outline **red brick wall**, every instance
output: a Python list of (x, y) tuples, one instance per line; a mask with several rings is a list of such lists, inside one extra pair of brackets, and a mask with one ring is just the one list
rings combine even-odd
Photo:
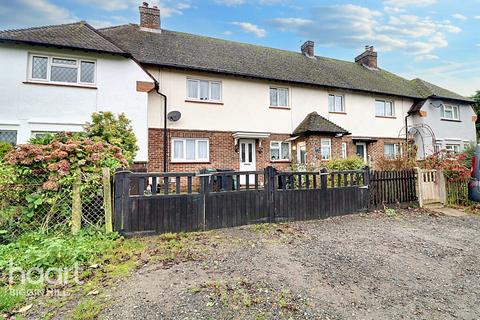
[[(239, 153), (235, 146), (235, 140), (232, 136), (233, 132), (212, 131), (188, 130), (177, 130), (173, 129), (168, 131), (169, 140), (168, 147), (168, 171), (173, 172), (196, 172), (205, 168), (224, 168), (238, 170), (240, 164)], [(172, 163), (170, 152), (172, 138), (209, 138), (209, 162), (201, 163)], [(270, 141), (283, 141), (291, 136), (287, 134), (272, 134), (268, 139), (256, 140), (256, 169), (260, 171), (271, 164), (279, 169), (285, 169), (290, 166), (290, 162), (274, 163), (270, 162)], [(157, 171), (163, 171), (163, 129), (149, 129), (149, 149), (148, 147), (149, 159), (148, 170), (152, 172)]]
[[(173, 129), (169, 131), (168, 156), (168, 171), (173, 172), (197, 172), (202, 169), (207, 168), (223, 168), (239, 170), (239, 153), (235, 146), (235, 140), (232, 136), (233, 132), (188, 130), (177, 130)], [(210, 146), (209, 163), (171, 163), (170, 158), (171, 138), (208, 138)], [(314, 158), (315, 148), (320, 148), (320, 138), (330, 138), (332, 147), (332, 159), (341, 158), (341, 146), (342, 142), (347, 142), (347, 156), (351, 156), (356, 154), (356, 147), (351, 136), (342, 137), (340, 138), (330, 136), (311, 135), (300, 138), (291, 143), (293, 145), (299, 142), (305, 141), (307, 148), (307, 163), (321, 166), (320, 154), (317, 154)], [(290, 161), (282, 162), (270, 162), (270, 141), (283, 141), (289, 138), (290, 134), (278, 134), (272, 133), (268, 139), (256, 140), (256, 169), (261, 170), (268, 166), (273, 166), (280, 170), (284, 170), (289, 169), (291, 165)], [(148, 170), (152, 172), (156, 171), (163, 172), (163, 129), (149, 129), (149, 157)], [(378, 140), (367, 144), (367, 152), (372, 162), (384, 156), (384, 143), (402, 143), (403, 139), (387, 138), (372, 138)], [(292, 151), (292, 159), (296, 160), (296, 151)]]

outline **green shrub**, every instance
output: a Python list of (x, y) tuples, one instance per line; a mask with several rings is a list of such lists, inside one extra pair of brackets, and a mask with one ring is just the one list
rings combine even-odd
[(5, 154), (6, 154), (13, 148), (11, 144), (5, 142), (1, 142), (0, 140), (0, 161), (4, 158)]
[(327, 169), (330, 171), (338, 171), (355, 170), (359, 170), (366, 166), (365, 165), (365, 164), (361, 158), (357, 156), (351, 156), (345, 159), (333, 159), (329, 161), (326, 165)]
[(88, 137), (94, 140), (98, 140), (107, 142), (112, 145), (120, 148), (123, 154), (129, 163), (132, 163), (138, 150), (137, 140), (132, 128), (130, 120), (123, 114), (116, 115), (111, 112), (99, 112), (92, 115), (92, 122), (87, 124), (84, 129), (87, 136)]
[(78, 235), (48, 235), (41, 232), (33, 232), (24, 234), (14, 242), (0, 246), (0, 270), (7, 270), (11, 260), (16, 267), (27, 269), (35, 267), (43, 269), (52, 268), (66, 268), (74, 266), (77, 262), (79, 265), (86, 265), (95, 260), (97, 256), (109, 249), (114, 247), (118, 236), (116, 233), (108, 234), (86, 229), (81, 231)]

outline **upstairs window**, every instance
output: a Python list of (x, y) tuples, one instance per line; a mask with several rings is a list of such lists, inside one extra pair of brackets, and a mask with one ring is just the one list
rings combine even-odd
[(55, 83), (76, 84), (82, 84), (91, 85), (95, 84), (96, 69), (96, 65), (95, 61), (86, 60), (53, 56), (31, 55), (30, 62), (30, 66), (29, 79), (37, 81), (43, 81)]
[(270, 106), (273, 107), (279, 107), (288, 108), (289, 106), (289, 92), (288, 88), (279, 88), (271, 87), (270, 90)]
[(375, 102), (375, 112), (376, 116), (385, 117), (394, 117), (395, 115), (393, 102), (388, 100), (378, 100), (378, 98)]
[(456, 105), (444, 105), (442, 108), (442, 116), (444, 119), (453, 120), (460, 120), (459, 115), (459, 107)]
[(221, 99), (222, 90), (220, 81), (215, 81), (195, 79), (187, 79), (187, 99), (191, 100), (210, 101), (219, 102), (222, 98)]
[(290, 142), (271, 141), (270, 146), (270, 155), (271, 161), (286, 161), (290, 160)]
[(209, 162), (209, 139), (191, 139), (173, 138), (172, 141), (172, 161), (179, 162)]
[(330, 94), (328, 98), (329, 106), (329, 112), (337, 112), (341, 113), (345, 112), (344, 104), (343, 100), (344, 100), (342, 95), (338, 95)]

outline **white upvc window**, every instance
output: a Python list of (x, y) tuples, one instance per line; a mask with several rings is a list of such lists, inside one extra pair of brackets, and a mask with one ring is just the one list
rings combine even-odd
[(344, 101), (344, 96), (342, 95), (329, 94), (328, 98), (329, 112), (337, 112), (341, 113), (345, 112)]
[(288, 108), (289, 106), (289, 89), (287, 88), (271, 87), (270, 90), (270, 106), (273, 107), (279, 107)]
[(387, 159), (394, 159), (400, 156), (401, 156), (402, 152), (400, 144), (384, 144), (384, 157)]
[(208, 101), (219, 102), (222, 100), (222, 85), (221, 81), (187, 78), (187, 99), (190, 100)]
[(17, 143), (17, 131), (15, 130), (0, 130), (0, 142), (7, 143), (12, 145), (16, 145)]
[(461, 150), (461, 148), (459, 144), (446, 144), (445, 149), (446, 151), (455, 153), (459, 153)]
[(347, 144), (346, 142), (342, 142), (341, 147), (341, 153), (342, 159), (346, 159), (347, 157)]
[(457, 105), (444, 105), (442, 108), (442, 117), (443, 119), (454, 120), (460, 120), (459, 111), (459, 106)]
[(82, 59), (67, 57), (54, 56), (38, 54), (30, 54), (29, 63), (29, 80), (55, 83), (62, 84), (69, 84), (92, 85), (96, 84), (96, 62), (92, 60)]
[(389, 100), (376, 99), (375, 102), (375, 114), (376, 116), (385, 117), (394, 117), (395, 115), (394, 105), (393, 101)]
[(275, 141), (271, 141), (270, 144), (270, 157), (271, 161), (287, 161), (291, 159), (291, 147), (290, 142)]
[(331, 158), (331, 139), (323, 138), (321, 140), (321, 159), (324, 160), (330, 160)]
[(305, 142), (301, 142), (297, 144), (297, 160), (299, 164), (306, 164), (307, 160), (307, 153), (306, 144)]
[(172, 138), (172, 161), (177, 162), (209, 162), (209, 139), (181, 138)]

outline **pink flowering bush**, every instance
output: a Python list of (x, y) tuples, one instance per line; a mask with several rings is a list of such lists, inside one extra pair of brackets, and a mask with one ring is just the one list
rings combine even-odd
[(20, 145), (8, 152), (0, 162), (0, 233), (0, 239), (2, 234), (14, 232), (23, 229), (49, 228), (56, 221), (70, 222), (71, 209), (72, 188), (78, 174), (78, 168), (82, 173), (82, 192), (93, 194), (101, 188), (101, 169), (108, 166), (113, 174), (116, 168), (128, 166), (128, 162), (124, 157), (120, 148), (101, 141), (95, 141), (80, 134), (72, 134), (64, 133), (58, 134), (41, 144), (28, 144)]
[(467, 182), (470, 178), (470, 169), (467, 165), (471, 159), (468, 159), (468, 152), (465, 152), (458, 154), (443, 152), (438, 152), (426, 158), (424, 164), (425, 168), (430, 169), (434, 169), (443, 170), (446, 179), (450, 182)]

